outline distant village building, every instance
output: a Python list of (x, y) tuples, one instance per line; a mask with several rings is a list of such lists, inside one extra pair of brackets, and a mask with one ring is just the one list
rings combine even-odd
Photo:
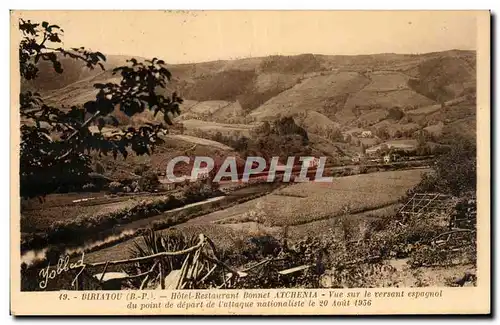
[[(319, 166), (320, 159), (319, 158), (311, 157), (304, 157), (302, 161), (300, 163), (297, 159), (292, 169), (297, 168), (302, 168), (302, 166), (307, 166), (307, 168), (313, 168)], [(287, 170), (287, 166), (288, 165), (277, 162), (279, 163), (275, 166), (275, 171), (279, 172), (283, 172)]]
[(374, 146), (370, 148), (368, 148), (365, 150), (365, 154), (369, 156), (373, 156), (378, 154), (380, 151), (380, 146), (376, 145), (378, 146)]
[(317, 167), (319, 164), (319, 158), (311, 157), (305, 157), (305, 160), (304, 158), (303, 163), (304, 165), (309, 167), (309, 168), (313, 167)]
[(373, 137), (373, 135), (371, 131), (367, 130), (361, 132), (361, 137), (364, 138), (369, 138)]
[(387, 163), (399, 161), (401, 158), (401, 156), (397, 154), (386, 154), (383, 159), (384, 159), (384, 163)]
[(193, 168), (193, 173), (198, 173), (197, 179), (205, 179), (209, 178), (210, 175), (210, 171), (208, 169), (204, 168), (197, 169)]

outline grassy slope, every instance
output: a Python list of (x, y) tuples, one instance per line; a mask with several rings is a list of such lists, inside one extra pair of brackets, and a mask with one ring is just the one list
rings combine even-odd
[(290, 89), (285, 91), (274, 97), (255, 110), (250, 113), (251, 117), (258, 120), (263, 120), (277, 116), (278, 114), (285, 115), (291, 115), (305, 111), (311, 110), (320, 112), (331, 118), (335, 116), (338, 97), (359, 91), (370, 81), (367, 78), (355, 72), (341, 72), (339, 73), (327, 73), (304, 80)]
[(138, 156), (131, 152), (126, 159), (119, 157), (115, 160), (111, 155), (99, 157), (95, 156), (92, 158), (97, 161), (104, 167), (104, 175), (113, 178), (118, 178), (122, 177), (127, 173), (133, 172), (135, 167), (142, 165), (149, 166), (151, 169), (165, 171), (168, 163), (174, 157), (184, 155), (191, 157), (198, 156), (223, 157), (230, 156), (240, 156), (226, 145), (213, 141), (185, 135), (170, 135), (165, 137), (165, 143), (158, 146), (151, 155), (146, 155)]

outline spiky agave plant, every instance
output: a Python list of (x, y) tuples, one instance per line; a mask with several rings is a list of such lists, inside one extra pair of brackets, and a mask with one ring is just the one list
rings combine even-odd
[[(134, 241), (130, 251), (131, 258), (150, 256), (159, 253), (168, 251), (171, 252), (183, 250), (196, 244), (198, 238), (194, 237), (188, 238), (183, 234), (179, 232), (161, 232), (148, 229), (138, 240)], [(163, 286), (163, 279), (173, 270), (181, 269), (185, 256), (183, 255), (165, 256), (161, 258), (150, 261), (141, 262), (134, 265), (135, 272), (142, 273), (152, 270), (146, 280), (137, 279), (133, 285), (136, 287), (145, 287), (145, 281), (150, 281), (150, 284), (158, 283)]]

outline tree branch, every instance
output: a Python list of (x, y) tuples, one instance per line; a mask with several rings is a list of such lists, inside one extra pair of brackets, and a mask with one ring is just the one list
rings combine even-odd
[(177, 256), (186, 254), (196, 250), (201, 247), (205, 244), (205, 236), (201, 234), (199, 243), (189, 248), (183, 250), (171, 252), (162, 252), (144, 257), (140, 257), (122, 260), (111, 261), (85, 264), (88, 267), (97, 267), (105, 265), (107, 262), (110, 265), (116, 265), (132, 263), (137, 262), (143, 262), (155, 259), (159, 257), (172, 256)]

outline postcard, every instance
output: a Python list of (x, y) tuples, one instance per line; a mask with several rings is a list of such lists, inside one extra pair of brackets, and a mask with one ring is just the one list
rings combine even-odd
[(490, 11), (15, 11), (11, 11), (11, 315), (305, 315), (491, 314), (490, 230)]

